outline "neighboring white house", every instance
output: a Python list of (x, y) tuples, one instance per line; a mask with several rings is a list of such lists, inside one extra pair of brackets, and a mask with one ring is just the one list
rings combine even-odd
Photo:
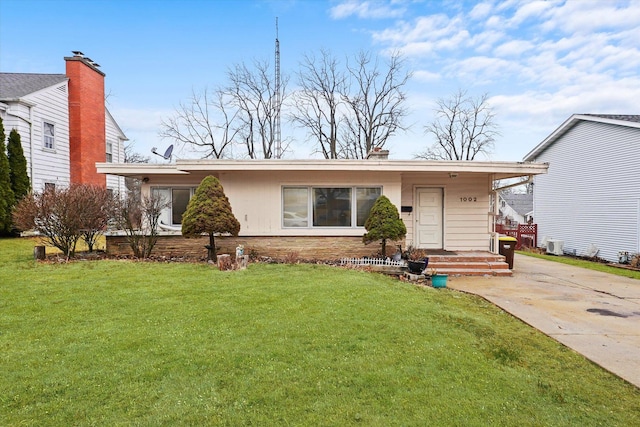
[(640, 253), (640, 115), (605, 115), (583, 114), (572, 116), (529, 153), (525, 156), (524, 161), (546, 162), (550, 164), (549, 174), (534, 177), (534, 211), (535, 221), (538, 225), (538, 241), (544, 243), (544, 238), (562, 241), (564, 252), (587, 255), (594, 244), (599, 257), (613, 262), (618, 261), (619, 252)]
[(0, 113), (7, 136), (12, 129), (16, 129), (20, 135), (22, 147), (27, 161), (27, 167), (33, 191), (41, 191), (47, 184), (65, 187), (70, 184), (69, 121), (68, 98), (68, 78), (63, 74), (44, 74), (0, 73)]
[(375, 250), (362, 244), (363, 226), (373, 202), (381, 194), (387, 196), (400, 212), (408, 230), (404, 244), (418, 248), (454, 251), (495, 251), (494, 217), (497, 213), (493, 183), (498, 180), (546, 173), (547, 165), (527, 163), (501, 162), (395, 160), (377, 158), (366, 160), (178, 160), (172, 164), (97, 164), (98, 172), (135, 177), (143, 181), (142, 194), (155, 193), (164, 196), (172, 205), (161, 216), (164, 230), (175, 229), (174, 235), (180, 236), (181, 217), (194, 190), (205, 176), (214, 175), (219, 179), (241, 225), (239, 243), (251, 246), (261, 244), (265, 251), (295, 251), (307, 256), (321, 257), (318, 253), (328, 247), (341, 256), (372, 254)]
[(525, 224), (532, 220), (533, 216), (533, 195), (529, 193), (505, 193), (501, 192), (499, 195), (499, 213), (498, 222), (510, 226), (510, 225)]
[(7, 137), (13, 128), (19, 132), (23, 149), (27, 162), (27, 168), (33, 191), (40, 192), (47, 186), (67, 186), (73, 182), (104, 185), (115, 192), (125, 194), (124, 177), (98, 175), (95, 169), (95, 162), (124, 162), (124, 142), (127, 138), (104, 105), (104, 73), (97, 69), (97, 65), (77, 52), (73, 57), (65, 58), (68, 74), (0, 73), (0, 112)]

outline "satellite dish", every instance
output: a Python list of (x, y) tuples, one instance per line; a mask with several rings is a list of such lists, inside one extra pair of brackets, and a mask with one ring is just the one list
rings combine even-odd
[(167, 160), (169, 160), (171, 157), (174, 145), (172, 143), (167, 149), (164, 154), (163, 157)]
[(157, 152), (157, 148), (155, 147), (154, 146), (151, 150), (152, 153), (162, 157), (166, 160), (170, 160), (173, 150), (173, 145), (172, 143), (162, 155)]

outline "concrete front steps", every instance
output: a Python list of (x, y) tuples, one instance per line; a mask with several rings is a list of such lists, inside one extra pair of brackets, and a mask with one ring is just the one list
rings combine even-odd
[(487, 275), (494, 276), (511, 276), (512, 272), (509, 268), (504, 256), (483, 252), (458, 252), (449, 254), (439, 254), (429, 255), (429, 262), (426, 273), (430, 274), (432, 269), (436, 269), (438, 274), (446, 274), (454, 276), (483, 276)]

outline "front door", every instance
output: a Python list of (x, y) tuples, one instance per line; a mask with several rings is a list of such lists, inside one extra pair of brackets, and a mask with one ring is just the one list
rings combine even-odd
[(416, 203), (417, 207), (416, 222), (416, 244), (417, 248), (426, 249), (443, 249), (443, 188), (418, 188), (416, 191)]

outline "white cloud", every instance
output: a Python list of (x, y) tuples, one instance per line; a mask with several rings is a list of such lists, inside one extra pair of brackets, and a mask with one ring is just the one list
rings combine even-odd
[(534, 48), (533, 43), (523, 40), (514, 40), (504, 43), (496, 48), (494, 52), (497, 56), (503, 57), (508, 56), (520, 56), (530, 50)]
[(425, 82), (431, 83), (442, 79), (442, 78), (441, 74), (425, 70), (418, 70), (413, 73), (413, 77), (416, 81)]
[(544, 12), (548, 11), (552, 6), (554, 2), (548, 1), (534, 1), (530, 2), (524, 2), (521, 7), (519, 7), (511, 19), (507, 20), (510, 26), (518, 26), (525, 21), (540, 17), (544, 15)]
[(509, 61), (504, 59), (485, 56), (475, 56), (456, 61), (446, 67), (447, 74), (458, 76), (466, 80), (470, 83), (476, 85), (500, 82), (506, 83), (505, 76), (516, 75), (521, 72), (523, 67), (518, 63), (513, 61)]
[(492, 2), (484, 2), (476, 4), (469, 14), (469, 18), (476, 20), (481, 20), (485, 18), (490, 15), (494, 6)]
[(474, 47), (478, 53), (487, 53), (494, 48), (496, 44), (505, 39), (505, 33), (501, 31), (487, 30), (476, 34), (471, 35), (470, 45)]
[(344, 19), (353, 16), (363, 19), (369, 19), (392, 18), (400, 17), (405, 13), (405, 8), (400, 6), (392, 7), (384, 2), (380, 1), (370, 1), (348, 0), (330, 8), (330, 16), (334, 19)]
[(607, 0), (591, 1), (578, 1), (574, 0), (557, 7), (550, 11), (551, 18), (542, 26), (548, 30), (558, 30), (569, 34), (574, 33), (587, 34), (606, 29), (624, 29), (637, 28), (640, 21), (640, 2), (636, 1), (624, 2), (616, 2)]
[(423, 16), (416, 19), (414, 23), (400, 22), (395, 28), (389, 29), (379, 32), (373, 34), (374, 39), (381, 41), (390, 41), (396, 43), (409, 43), (419, 41), (432, 41), (447, 37), (456, 32), (458, 28), (456, 20), (448, 17), (442, 14)]

